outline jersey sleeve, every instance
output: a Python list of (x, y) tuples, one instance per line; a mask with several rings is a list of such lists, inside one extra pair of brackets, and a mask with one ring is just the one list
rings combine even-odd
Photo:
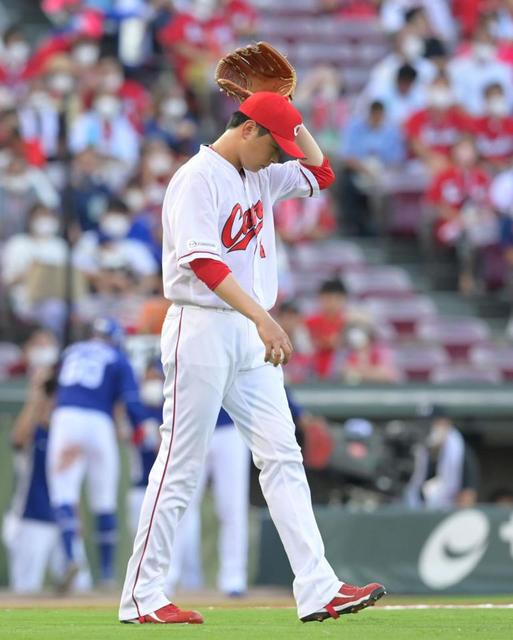
[(137, 427), (146, 417), (144, 408), (140, 401), (138, 385), (132, 367), (126, 357), (119, 353), (118, 367), (119, 377), (118, 399), (124, 403), (128, 416), (133, 427)]
[(214, 194), (205, 177), (197, 174), (180, 176), (167, 192), (164, 204), (164, 217), (168, 219), (170, 227), (170, 236), (175, 246), (177, 263), (178, 267), (190, 269), (190, 262), (199, 258), (204, 258), (222, 261), (221, 254), (219, 226), (219, 215)]
[(280, 164), (271, 164), (268, 168), (264, 170), (269, 182), (271, 198), (273, 202), (284, 199), (298, 197), (310, 197), (319, 195), (319, 186), (317, 180), (313, 174), (308, 168), (296, 161), (291, 161)]

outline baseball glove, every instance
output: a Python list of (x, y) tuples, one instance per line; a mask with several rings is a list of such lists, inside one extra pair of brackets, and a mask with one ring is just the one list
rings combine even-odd
[(292, 98), (296, 85), (296, 73), (293, 67), (282, 54), (266, 42), (261, 41), (247, 46), (239, 48), (222, 58), (217, 65), (215, 73), (215, 79), (222, 91), (241, 102), (254, 93), (260, 91), (271, 91)]

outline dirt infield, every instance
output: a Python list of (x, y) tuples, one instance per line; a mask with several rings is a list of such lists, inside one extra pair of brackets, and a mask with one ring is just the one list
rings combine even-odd
[[(276, 608), (295, 607), (294, 601), (290, 592), (282, 589), (256, 588), (250, 590), (245, 598), (229, 598), (214, 590), (207, 590), (196, 592), (179, 591), (175, 599), (183, 606), (194, 607), (239, 608), (268, 607)], [(119, 603), (119, 592), (112, 592), (105, 594), (95, 592), (88, 594), (59, 597), (49, 592), (43, 593), (39, 596), (15, 596), (7, 591), (0, 591), (0, 609), (45, 608), (103, 608), (117, 610)]]

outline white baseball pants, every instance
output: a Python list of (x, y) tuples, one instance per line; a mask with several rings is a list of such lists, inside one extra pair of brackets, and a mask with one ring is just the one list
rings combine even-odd
[(119, 468), (119, 452), (114, 424), (111, 418), (102, 412), (74, 407), (60, 407), (55, 410), (51, 418), (48, 449), (47, 473), (50, 497), (52, 506), (79, 504), (82, 482), (87, 474), (88, 500), (93, 513), (115, 512), (117, 508), (117, 499)]
[[(19, 594), (39, 594), (43, 588), (47, 569), (58, 584), (64, 575), (66, 568), (66, 562), (57, 526), (51, 523), (28, 519), (19, 519), (15, 527), (15, 538), (6, 545), (7, 549), (9, 573), (9, 585), (13, 592)], [(83, 592), (92, 589), (92, 579), (89, 568), (83, 542), (80, 538), (76, 545), (77, 558), (81, 569), (73, 581), (72, 588), (73, 592)]]
[(169, 311), (162, 331), (162, 359), (166, 376), (162, 443), (150, 475), (132, 555), (129, 561), (119, 611), (120, 620), (136, 618), (161, 608), (169, 602), (164, 593), (164, 583), (173, 550), (173, 540), (177, 525), (194, 492), (204, 464), (221, 405), (228, 411), (253, 455), (253, 459), (260, 472), (260, 484), (295, 576), (293, 587), (299, 616), (303, 617), (323, 607), (338, 591), (340, 582), (324, 555), (324, 546), (314, 517), (309, 489), (284, 389), (281, 368), (264, 363), (264, 348), (253, 323), (237, 312), (173, 305)]
[(218, 539), (218, 554), (219, 568), (217, 580), (218, 589), (224, 593), (243, 592), (247, 589), (247, 579), (249, 484), (250, 462), (249, 451), (234, 425), (229, 424), (215, 428), (204, 470), (195, 493), (176, 531), (170, 569), (167, 576), (164, 592), (170, 597), (178, 584), (187, 589), (200, 589), (203, 585), (201, 538), (201, 504), (207, 483), (210, 479), (219, 524)]

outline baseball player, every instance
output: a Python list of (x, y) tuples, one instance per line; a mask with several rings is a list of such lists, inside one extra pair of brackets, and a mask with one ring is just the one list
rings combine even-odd
[[(267, 312), (276, 302), (277, 282), (273, 203), (282, 198), (314, 196), (333, 182), (334, 176), (328, 161), (302, 122), (302, 116), (288, 99), (274, 92), (257, 91), (244, 100), (221, 136), (211, 146), (205, 146), (176, 172), (168, 186), (163, 205), (163, 273), (165, 297), (173, 301), (164, 324), (161, 343), (165, 375), (162, 444), (150, 475), (133, 550), (128, 566), (119, 611), (120, 621), (136, 623), (203, 623), (200, 613), (181, 610), (164, 595), (164, 581), (170, 561), (176, 527), (195, 490), (221, 406), (227, 411), (250, 449), (259, 472), (261, 487), (295, 575), (293, 589), (301, 621), (321, 620), (370, 606), (386, 592), (377, 582), (361, 588), (342, 583), (325, 558), (323, 543), (315, 519), (302, 459), (284, 389), (281, 364), (286, 364), (293, 350), (288, 336)], [(297, 159), (279, 164), (280, 152)]]
[(116, 322), (107, 318), (100, 318), (93, 324), (93, 336), (90, 340), (73, 344), (64, 351), (58, 375), (56, 405), (51, 420), (47, 466), (50, 497), (62, 538), (70, 575), (77, 571), (74, 543), (78, 530), (77, 510), (83, 478), (87, 472), (89, 504), (96, 517), (96, 538), (100, 568), (100, 585), (111, 586), (114, 578), (114, 553), (117, 532), (116, 511), (119, 465), (119, 455), (113, 418), (114, 405), (123, 402), (133, 426), (140, 424), (144, 416), (132, 367), (119, 347), (124, 333)]
[(76, 591), (87, 591), (92, 584), (82, 539), (77, 538), (75, 551), (80, 571), (69, 581), (65, 581), (66, 567), (59, 533), (49, 499), (46, 472), (46, 464), (49, 420), (53, 405), (53, 393), (47, 382), (51, 374), (50, 367), (44, 366), (32, 370), (26, 401), (14, 424), (11, 440), (14, 451), (14, 463), (16, 482), (11, 508), (3, 518), (3, 537), (8, 557), (10, 587), (15, 593), (34, 594), (41, 592), (47, 568), (60, 592), (64, 593), (69, 587)]

